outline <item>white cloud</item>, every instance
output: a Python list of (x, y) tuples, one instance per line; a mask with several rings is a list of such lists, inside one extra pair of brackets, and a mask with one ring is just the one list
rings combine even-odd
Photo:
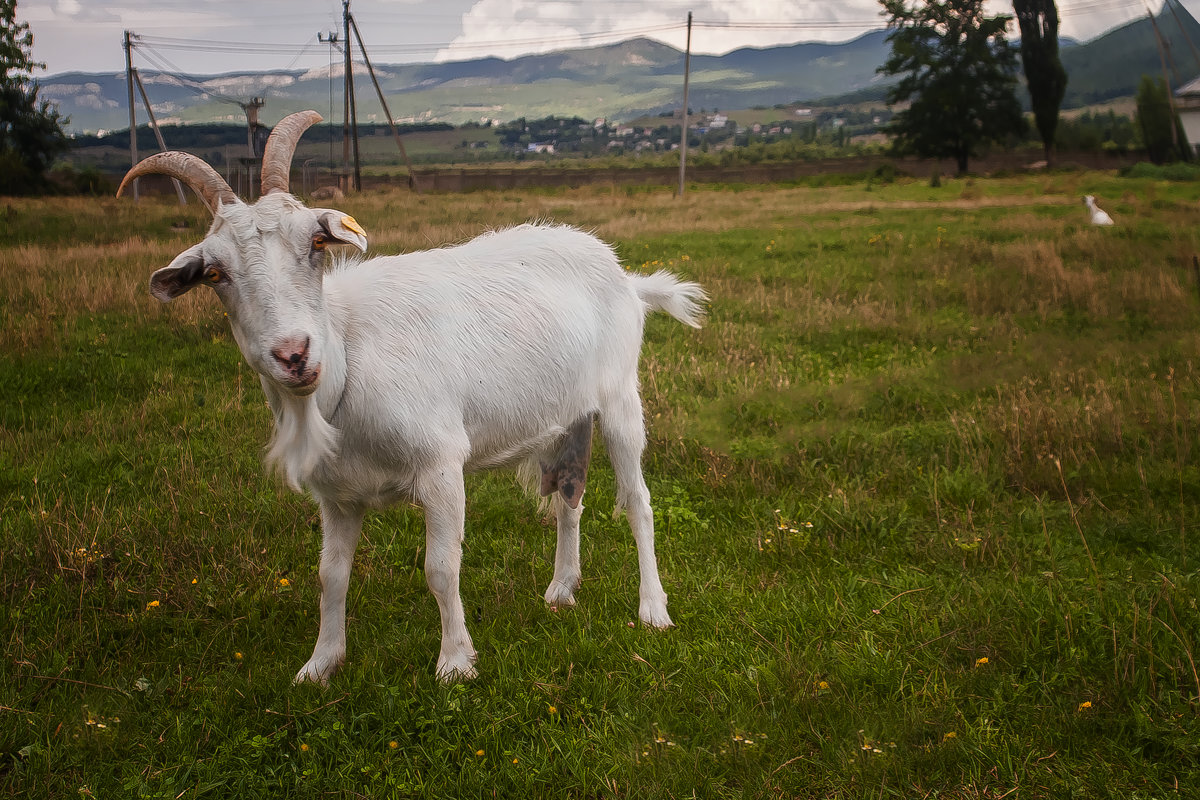
[[(388, 63), (474, 58), (486, 55), (511, 56), (602, 44), (644, 34), (682, 49), (687, 11), (694, 11), (693, 51), (718, 54), (740, 47), (812, 41), (843, 41), (883, 24), (877, 0), (814, 2), (807, 0), (438, 0), (354, 0), (352, 8), (375, 62)], [(146, 36), (271, 44), (274, 52), (213, 53), (179, 49), (162, 51), (183, 71), (202, 74), (248, 70), (328, 68), (329, 48), (316, 43), (316, 31), (340, 30), (341, 0), (36, 0), (18, 5), (18, 17), (30, 23), (34, 34), (34, 59), (46, 62), (50, 73), (73, 71), (116, 71), (123, 68), (121, 38), (124, 28)], [(1146, 12), (1140, 0), (1059, 0), (1063, 34), (1084, 40)], [(1010, 2), (991, 2), (992, 12), (1011, 13)], [(1184, 0), (1193, 14), (1200, 14), (1200, 0)]]
[(482, 55), (514, 56), (530, 52), (542, 52), (586, 45), (597, 45), (639, 36), (649, 36), (682, 49), (686, 40), (686, 17), (691, 10), (694, 20), (693, 51), (717, 53), (745, 46), (759, 46), (800, 41), (842, 41), (883, 24), (875, 0), (849, 0), (835, 4), (823, 2), (794, 2), (783, 4), (773, 0), (662, 0), (652, 4), (634, 0), (610, 0), (606, 2), (539, 2), (535, 0), (478, 0), (463, 17), (461, 34), (438, 53), (439, 60), (470, 58)]
[[(640, 0), (550, 0), (477, 0), (463, 16), (461, 33), (437, 53), (438, 60), (457, 60), (489, 55), (505, 57), (607, 43), (645, 35), (681, 49), (685, 46), (687, 13), (692, 10), (694, 19), (692, 50), (697, 53), (722, 53), (742, 47), (788, 44), (804, 41), (842, 42), (884, 25), (878, 0), (844, 0), (839, 3), (767, 0), (660, 0), (651, 4)], [(1062, 34), (1085, 40), (1145, 13), (1141, 0), (1108, 0), (1100, 5), (1094, 0), (1059, 1)], [(989, 13), (1012, 13), (1011, 2), (989, 2)], [(1200, 6), (1200, 0), (1186, 4)]]

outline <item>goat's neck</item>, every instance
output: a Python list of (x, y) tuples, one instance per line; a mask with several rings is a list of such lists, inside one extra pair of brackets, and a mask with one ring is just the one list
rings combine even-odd
[(280, 473), (290, 487), (297, 491), (310, 483), (315, 472), (336, 456), (340, 433), (330, 422), (342, 399), (346, 383), (347, 362), (344, 341), (328, 325), (325, 334), (326, 347), (322, 365), (321, 382), (316, 392), (301, 398), (281, 391), (265, 379), (261, 381), (275, 420), (275, 431), (266, 456), (267, 463)]

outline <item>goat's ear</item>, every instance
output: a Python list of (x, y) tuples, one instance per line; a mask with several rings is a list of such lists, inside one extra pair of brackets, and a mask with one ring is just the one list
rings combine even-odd
[(331, 209), (318, 210), (320, 225), (330, 237), (333, 243), (346, 244), (354, 246), (361, 252), (365, 253), (367, 248), (367, 240), (365, 231), (353, 217), (343, 212)]
[(199, 244), (179, 254), (169, 265), (154, 272), (150, 280), (150, 293), (161, 302), (167, 302), (187, 292), (200, 283), (204, 273), (204, 258)]

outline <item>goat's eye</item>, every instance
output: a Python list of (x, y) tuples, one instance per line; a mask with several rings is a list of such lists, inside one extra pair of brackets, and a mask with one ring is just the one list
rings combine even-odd
[(314, 251), (323, 251), (325, 248), (329, 238), (325, 233), (315, 233), (312, 238), (312, 246)]
[(219, 283), (224, 277), (224, 273), (219, 268), (210, 266), (205, 269), (203, 276), (204, 281), (213, 284)]

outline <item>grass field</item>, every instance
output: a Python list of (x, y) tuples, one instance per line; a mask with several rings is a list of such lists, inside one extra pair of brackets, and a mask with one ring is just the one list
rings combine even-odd
[[(382, 253), (446, 244), (498, 225), (549, 218), (596, 230), (636, 270), (665, 266), (704, 283), (712, 296), (710, 322), (698, 332), (661, 317), (650, 322), (641, 370), (650, 441), (644, 463), (657, 514), (659, 559), (676, 629), (658, 633), (636, 626), (636, 558), (626, 522), (613, 518), (613, 476), (601, 454), (595, 459), (585, 510), (579, 607), (553, 612), (540, 599), (552, 573), (554, 534), (508, 473), (470, 477), (462, 593), (480, 659), (478, 680), (444, 687), (433, 679), (439, 632), (436, 604), (423, 583), (423, 518), (408, 507), (369, 517), (351, 581), (348, 664), (327, 688), (290, 685), (316, 639), (319, 535), (314, 503), (267, 478), (259, 462), (271, 416), (212, 295), (204, 290), (162, 307), (146, 291), (147, 276), (204, 234), (203, 212), (157, 201), (5, 200), (0, 211), (0, 433), (0, 592), (5, 644), (0, 666), (0, 793), (16, 797), (718, 797), (1169, 798), (1200, 792), (1200, 608), (1200, 309), (1191, 258), (1200, 251), (1200, 185), (1084, 173), (868, 186), (693, 189), (682, 202), (661, 191), (602, 190), (431, 196), (376, 192), (345, 201)], [(1093, 192), (1119, 225), (1091, 229), (1078, 199)]]

